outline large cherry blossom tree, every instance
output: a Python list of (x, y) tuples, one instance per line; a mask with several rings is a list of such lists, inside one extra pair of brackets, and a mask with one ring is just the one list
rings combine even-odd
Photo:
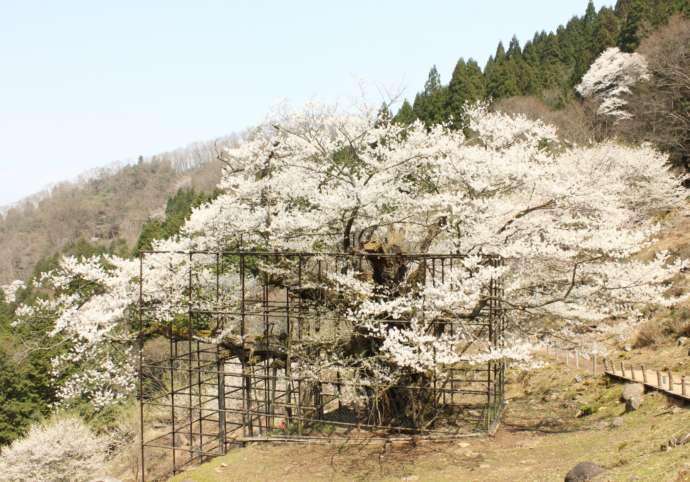
[[(393, 378), (439, 372), (461, 359), (469, 362), (493, 359), (528, 360), (534, 345), (529, 335), (546, 320), (555, 333), (615, 316), (639, 319), (648, 304), (669, 305), (680, 300), (666, 295), (667, 281), (687, 265), (664, 252), (648, 263), (632, 256), (650, 243), (663, 226), (659, 214), (685, 207), (685, 195), (677, 177), (666, 168), (666, 158), (650, 146), (630, 147), (610, 141), (585, 147), (561, 144), (554, 128), (540, 122), (493, 112), (482, 104), (467, 108), (469, 127), (464, 133), (440, 126), (428, 129), (419, 122), (410, 126), (395, 125), (368, 108), (344, 113), (331, 106), (311, 105), (301, 111), (282, 110), (252, 132), (241, 145), (224, 153), (225, 171), (219, 197), (195, 210), (177, 237), (155, 243), (155, 249), (168, 254), (147, 257), (142, 261), (107, 257), (84, 259), (64, 258), (59, 268), (39, 280), (53, 295), (35, 305), (17, 307), (18, 322), (29, 322), (34, 315), (55, 317), (54, 333), (67, 337), (72, 344), (68, 354), (55, 361), (56, 373), (75, 372), (62, 389), (64, 399), (85, 395), (101, 405), (125, 395), (133, 387), (128, 348), (132, 342), (131, 309), (138, 301), (139, 269), (145, 272), (143, 294), (153, 320), (170, 321), (192, 301), (186, 288), (191, 271), (196, 287), (194, 304), (233, 303), (239, 273), (230, 265), (220, 275), (224, 299), (215, 299), (214, 255), (196, 255), (192, 263), (185, 252), (231, 250), (311, 251), (349, 253), (456, 253), (464, 257), (442, 283), (431, 284), (411, 266), (395, 283), (409, 287), (383, 296), (380, 285), (355, 273), (330, 272), (326, 283), (346, 293), (347, 313), (356, 335), (378, 340), (375, 350), (353, 361), (352, 354), (334, 349), (329, 356), (347, 358), (359, 375), (390, 383)], [(484, 284), (496, 276), (504, 279), (503, 305), (510, 308), (506, 349), (482, 345), (473, 330), (434, 334), (431, 325), (451, 313), (469, 321), (482, 309)], [(481, 262), (488, 256), (500, 256), (505, 263), (500, 267)], [(219, 342), (234, 329), (228, 326), (213, 334)], [(385, 326), (377, 321), (383, 318), (405, 321)], [(314, 371), (328, 361), (313, 359)], [(463, 347), (475, 344), (470, 356)]]

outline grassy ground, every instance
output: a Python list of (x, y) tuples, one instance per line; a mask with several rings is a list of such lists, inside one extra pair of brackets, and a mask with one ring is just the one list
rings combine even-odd
[[(575, 379), (575, 374), (560, 366), (551, 366), (529, 373), (514, 373), (509, 388), (509, 401), (503, 424), (494, 437), (475, 438), (451, 443), (425, 443), (395, 446), (386, 454), (380, 446), (336, 443), (329, 445), (277, 445), (260, 444), (233, 450), (227, 455), (176, 476), (173, 481), (349, 481), (354, 480), (401, 481), (560, 481), (571, 467), (582, 461), (592, 461), (608, 468), (603, 480), (623, 481), (636, 480), (673, 481), (690, 480), (690, 444), (665, 450), (660, 447), (673, 437), (690, 432), (690, 409), (676, 406), (663, 395), (650, 392), (638, 411), (624, 415), (624, 405), (618, 401), (622, 386), (589, 377)], [(610, 421), (619, 416), (624, 420), (622, 426), (613, 428)]]

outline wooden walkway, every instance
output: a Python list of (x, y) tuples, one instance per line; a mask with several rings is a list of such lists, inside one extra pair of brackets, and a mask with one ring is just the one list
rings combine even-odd
[(558, 361), (562, 361), (566, 366), (589, 372), (596, 376), (602, 374), (622, 381), (641, 383), (647, 387), (690, 402), (690, 378), (680, 374), (668, 371), (653, 370), (642, 366), (625, 365), (622, 361), (617, 364), (609, 360), (599, 358), (595, 355), (590, 355), (576, 350), (566, 351), (548, 347), (546, 352)]
[(604, 366), (605, 374), (614, 378), (632, 382), (641, 383), (647, 387), (690, 402), (690, 379), (683, 375), (667, 371), (650, 370), (643, 366), (636, 367), (630, 366), (627, 367), (621, 362), (617, 368), (614, 363), (604, 360)]

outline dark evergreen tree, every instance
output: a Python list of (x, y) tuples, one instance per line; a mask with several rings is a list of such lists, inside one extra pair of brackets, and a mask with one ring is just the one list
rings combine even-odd
[(408, 125), (412, 123), (417, 119), (414, 112), (413, 108), (409, 101), (405, 99), (401, 107), (398, 112), (394, 118), (394, 122), (405, 125)]
[(618, 45), (621, 50), (625, 52), (632, 52), (638, 47), (643, 35), (643, 24), (645, 17), (645, 4), (643, 0), (632, 0), (627, 10), (626, 16), (621, 28), (618, 39)]
[(599, 12), (593, 36), (593, 53), (595, 58), (597, 56), (607, 48), (616, 45), (619, 32), (619, 22), (618, 18), (613, 10), (604, 6)]
[(446, 111), (452, 126), (459, 129), (463, 128), (465, 123), (464, 116), (464, 108), (467, 103), (473, 103), (484, 98), (485, 94), (484, 81), (482, 74), (481, 69), (475, 60), (470, 58), (466, 63), (462, 57), (456, 65), (449, 84)]
[(200, 193), (191, 188), (181, 188), (166, 202), (165, 219), (160, 219), (154, 218), (150, 219), (143, 225), (137, 242), (133, 251), (133, 255), (137, 255), (140, 250), (146, 250), (151, 249), (153, 240), (158, 239), (167, 239), (179, 232), (179, 230), (191, 213), (193, 208), (198, 206), (215, 198), (220, 193), (217, 190), (209, 194)]
[(416, 117), (423, 121), (425, 125), (430, 126), (447, 120), (445, 110), (447, 95), (447, 88), (442, 85), (439, 73), (435, 65), (430, 70), (425, 86), (424, 91), (416, 96), (413, 106), (413, 110)]
[(427, 81), (426, 81), (424, 89), (425, 94), (430, 95), (438, 91), (442, 87), (440, 75), (435, 65), (430, 69)]
[(389, 107), (387, 103), (383, 102), (377, 113), (377, 125), (387, 125), (391, 122), (393, 117)]
[(526, 93), (532, 95), (537, 95), (543, 90), (543, 81), (541, 73), (541, 65), (537, 48), (531, 41), (527, 41), (523, 49), (523, 59), (525, 63), (525, 67), (529, 72), (528, 82), (526, 90)]
[(495, 56), (490, 58), (485, 68), (485, 76), (487, 96), (493, 99), (498, 99), (512, 95), (516, 95), (517, 89), (517, 80), (514, 73), (508, 64), (508, 60), (505, 49), (502, 42), (499, 42), (496, 51)]
[[(23, 435), (31, 423), (39, 420), (50, 412), (51, 407), (56, 401), (54, 382), (51, 377), (52, 370), (51, 359), (65, 351), (59, 339), (48, 337), (51, 327), (51, 321), (40, 318), (35, 319), (31, 324), (22, 324), (17, 327), (9, 326), (14, 317), (12, 305), (5, 302), (4, 297), (0, 296), (0, 447)], [(28, 288), (18, 291), (18, 301), (29, 304), (37, 296), (30, 284)]]
[(522, 57), (522, 50), (519, 43), (517, 38), (514, 34), (509, 44), (509, 47), (507, 51), (506, 55), (508, 59), (514, 59)]

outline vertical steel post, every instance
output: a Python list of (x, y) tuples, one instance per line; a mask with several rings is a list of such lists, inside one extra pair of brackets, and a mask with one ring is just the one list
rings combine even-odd
[[(218, 426), (218, 441), (220, 454), (223, 455), (226, 453), (226, 433), (225, 378), (225, 362), (220, 350), (220, 346), (216, 345), (216, 360), (217, 378)], [(216, 252), (216, 265), (215, 269), (216, 279), (216, 310), (220, 312), (220, 273), (221, 269), (220, 260), (220, 252)], [(218, 313), (217, 317), (223, 317), (224, 315)], [(220, 325), (220, 319), (217, 324)]]
[(218, 439), (220, 454), (223, 455), (226, 453), (226, 427), (225, 384), (225, 377), (224, 370), (225, 368), (224, 357), (221, 356), (220, 347), (216, 345), (217, 372), (218, 394)]
[(290, 287), (288, 284), (285, 288), (286, 321), (287, 341), (286, 339), (287, 348), (286, 353), (285, 376), (285, 395), (286, 401), (285, 406), (286, 424), (291, 424), (293, 412), (292, 405), (292, 395), (293, 385), (291, 363), (292, 365), (292, 360), (291, 356), (292, 352), (292, 344), (293, 330), (292, 321), (290, 317)]
[(172, 319), (168, 324), (169, 344), (169, 363), (170, 385), (171, 412), (172, 450), (173, 474), (176, 473), (176, 425), (175, 402), (175, 370), (174, 365), (177, 353), (177, 344), (174, 340), (174, 336), (172, 323)]
[(139, 256), (139, 307), (138, 311), (139, 319), (139, 355), (138, 359), (139, 385), (139, 403), (140, 435), (141, 481), (145, 482), (145, 460), (144, 419), (144, 404), (143, 381), (143, 362), (144, 340), (143, 313), (143, 263), (144, 253), (140, 251)]
[(190, 251), (189, 256), (188, 283), (188, 308), (187, 331), (188, 351), (187, 355), (188, 369), (188, 374), (187, 387), (189, 392), (188, 395), (189, 441), (190, 446), (189, 457), (189, 462), (194, 461), (194, 443), (193, 424), (194, 420), (193, 413), (193, 348), (192, 340), (193, 330), (193, 312), (192, 303), (193, 275), (192, 271), (193, 261), (193, 253)]
[(241, 309), (240, 318), (241, 358), (243, 389), (243, 432), (245, 436), (253, 436), (253, 431), (251, 409), (251, 381), (247, 366), (245, 338), (246, 325), (246, 306), (245, 299), (246, 295), (245, 284), (245, 278), (246, 274), (245, 265), (245, 253), (240, 253), (240, 282), (241, 296), (240, 305)]
[[(263, 367), (263, 425), (261, 423), (261, 418), (259, 421), (259, 430), (265, 430), (267, 434), (270, 429), (270, 423), (269, 416), (271, 403), (269, 397), (270, 397), (269, 376), (270, 376), (269, 367), (268, 354), (264, 358)], [(269, 311), (268, 300), (269, 294), (267, 273), (264, 272), (263, 280), (262, 299), (262, 303), (263, 313), (262, 313), (264, 333), (264, 342), (268, 353), (269, 343)]]
[(197, 370), (197, 381), (199, 413), (199, 443), (200, 461), (204, 460), (203, 459), (203, 427), (204, 415), (202, 393), (202, 377), (201, 358), (200, 341), (196, 339), (196, 348)]
[[(298, 255), (298, 303), (297, 328), (298, 343), (301, 347), (302, 335), (302, 324), (303, 320), (302, 301), (302, 256)], [(301, 436), (303, 432), (303, 418), (302, 395), (302, 391), (301, 374), (297, 382), (297, 401), (298, 433)], [(301, 368), (298, 361), (298, 368)]]
[[(491, 419), (492, 403), (491, 392), (492, 370), (492, 362), (490, 359), (487, 364), (487, 407), (486, 411), (487, 415), (486, 420), (486, 430), (489, 430), (492, 421)], [(495, 348), (493, 342), (493, 319), (494, 315), (493, 310), (493, 289), (494, 281), (493, 278), (489, 281), (489, 301), (488, 299), (489, 307), (488, 332), (489, 343), (490, 342), (490, 347)]]

